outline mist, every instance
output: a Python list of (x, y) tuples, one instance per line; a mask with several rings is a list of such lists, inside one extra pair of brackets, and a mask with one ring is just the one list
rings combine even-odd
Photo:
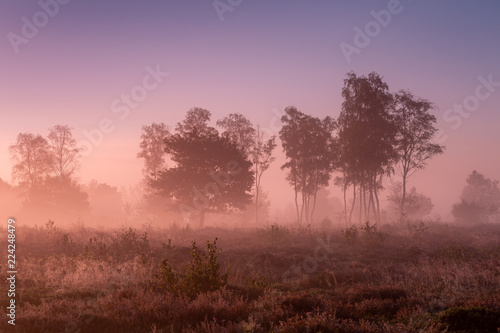
[(331, 2), (218, 0), (202, 3), (166, 1), (122, 2), (45, 0), (0, 3), (0, 31), (4, 36), (0, 54), (0, 124), (0, 247), (5, 255), (0, 278), (0, 332), (266, 332), (497, 332), (500, 315), (500, 157), (499, 152), (500, 58), (498, 2), (441, 1), (437, 3), (406, 0)]

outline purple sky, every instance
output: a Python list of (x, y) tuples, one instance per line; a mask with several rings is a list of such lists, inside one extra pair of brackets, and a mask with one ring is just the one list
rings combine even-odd
[[(11, 181), (11, 170), (8, 149), (20, 132), (47, 134), (49, 127), (58, 124), (71, 125), (78, 141), (86, 140), (84, 133), (95, 132), (103, 119), (109, 119), (111, 129), (83, 160), (78, 176), (84, 184), (92, 178), (118, 186), (137, 183), (141, 178), (142, 161), (136, 158), (142, 126), (162, 121), (174, 127), (191, 107), (199, 106), (212, 111), (213, 122), (232, 112), (239, 112), (264, 128), (276, 129), (278, 111), (292, 104), (304, 112), (320, 117), (330, 115), (336, 118), (340, 112), (342, 81), (350, 69), (362, 76), (374, 71), (382, 75), (392, 91), (406, 89), (435, 103), (438, 124), (447, 138), (442, 142), (447, 148), (445, 154), (432, 160), (427, 168), (411, 178), (409, 185), (430, 196), (436, 205), (435, 211), (445, 217), (458, 197), (468, 174), (475, 169), (492, 179), (499, 179), (500, 69), (500, 2), (496, 1), (344, 1), (219, 1), (232, 9), (218, 14), (211, 1), (70, 1), (66, 4), (58, 4), (58, 11), (51, 16), (44, 14), (41, 4), (53, 4), (46, 7), (53, 11), (55, 0), (29, 1), (6, 0), (0, 3), (0, 76), (0, 110), (2, 129), (0, 133), (0, 178)], [(278, 171), (283, 160), (280, 145), (278, 160), (264, 177), (263, 184), (276, 208), (284, 207), (291, 198), (293, 190), (284, 182), (285, 174)], [(123, 94), (140, 93), (146, 74), (157, 67), (168, 75), (132, 108), (120, 101)], [(348, 44), (358, 48), (348, 60), (340, 48)], [(380, 13), (383, 22), (377, 24), (373, 15), (389, 9), (392, 17)], [(368, 33), (369, 43), (361, 37), (356, 38), (356, 27)], [(479, 88), (481, 78), (499, 83)], [(112, 112), (119, 107), (128, 109), (128, 116), (120, 118), (126, 111)], [(34, 32), (25, 27), (26, 23), (39, 25)], [(461, 114), (453, 105), (467, 103)]]

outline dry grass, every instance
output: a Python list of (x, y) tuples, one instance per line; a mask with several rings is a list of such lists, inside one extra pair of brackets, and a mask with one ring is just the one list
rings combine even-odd
[[(472, 230), (436, 224), (417, 232), (398, 226), (382, 226), (378, 231), (383, 237), (372, 234), (365, 236), (361, 230), (356, 240), (344, 238), (340, 230), (314, 230), (310, 228), (276, 226), (256, 230), (230, 230), (211, 228), (197, 231), (188, 229), (156, 230), (121, 230), (105, 232), (81, 227), (70, 230), (60, 230), (56, 227), (17, 229), (18, 241), (17, 311), (16, 332), (342, 332), (440, 332), (445, 331), (496, 332), (500, 316), (500, 229), (498, 225), (482, 226)], [(151, 286), (152, 275), (163, 258), (179, 269), (189, 261), (191, 240), (196, 240), (200, 244), (217, 237), (222, 250), (217, 257), (224, 268), (230, 268), (229, 284), (221, 290), (202, 294), (193, 299), (156, 291)], [(0, 315), (6, 318), (7, 294), (0, 293)], [(0, 331), (8, 331), (13, 328), (4, 319), (0, 324)], [(1, 276), (2, 290), (6, 290), (5, 276)]]

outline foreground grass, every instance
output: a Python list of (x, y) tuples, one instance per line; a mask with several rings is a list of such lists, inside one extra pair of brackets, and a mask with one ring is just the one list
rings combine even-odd
[[(15, 331), (5, 320), (0, 321), (0, 331), (37, 332), (334, 332), (496, 332), (500, 324), (500, 226), (483, 226), (471, 229), (432, 224), (428, 228), (385, 226), (379, 230), (366, 225), (355, 232), (343, 230), (313, 230), (309, 228), (275, 226), (255, 230), (228, 230), (208, 228), (196, 231), (187, 229), (169, 230), (142, 230), (128, 229), (106, 232), (89, 229), (70, 230), (22, 228), (18, 229), (18, 267), (16, 300), (17, 310)], [(155, 287), (154, 277), (163, 258), (179, 270), (190, 261), (191, 240), (202, 244), (217, 237), (221, 248), (217, 258), (225, 271), (229, 268), (228, 284), (220, 289), (191, 296), (173, 294)], [(6, 319), (7, 294), (2, 291), (0, 315)], [(2, 276), (1, 290), (7, 291), (6, 276)]]

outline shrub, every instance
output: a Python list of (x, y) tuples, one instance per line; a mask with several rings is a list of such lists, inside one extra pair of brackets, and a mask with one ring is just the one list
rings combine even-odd
[(387, 233), (379, 232), (377, 229), (377, 224), (370, 225), (368, 221), (365, 224), (360, 227), (360, 229), (363, 233), (363, 236), (368, 243), (371, 244), (384, 241), (388, 236), (388, 234)]
[(453, 204), (452, 209), (452, 214), (454, 218), (457, 223), (466, 224), (478, 224), (487, 222), (488, 216), (488, 212), (487, 208), (475, 202), (468, 202), (463, 200), (459, 203)]
[(438, 317), (439, 321), (447, 326), (450, 331), (482, 332), (496, 332), (496, 328), (500, 326), (500, 312), (480, 307), (455, 307), (441, 312)]
[(357, 242), (358, 238), (358, 230), (356, 226), (351, 226), (350, 228), (342, 229), (341, 232), (346, 244), (351, 245), (355, 244)]
[(128, 229), (124, 228), (121, 233), (114, 237), (111, 245), (111, 249), (116, 258), (123, 260), (127, 260), (139, 255), (143, 257), (147, 256), (150, 252), (150, 247), (146, 231), (140, 236), (135, 229), (129, 227)]
[(157, 289), (170, 292), (177, 296), (183, 294), (193, 299), (200, 294), (221, 289), (223, 286), (227, 285), (228, 271), (221, 273), (221, 265), (218, 260), (216, 253), (221, 250), (216, 246), (217, 237), (212, 244), (208, 240), (206, 244), (207, 249), (207, 253), (202, 252), (197, 246), (195, 241), (192, 242), (191, 256), (191, 261), (188, 267), (182, 272), (178, 272), (169, 264), (166, 258), (161, 263), (157, 273), (153, 275), (154, 280), (154, 284)]

